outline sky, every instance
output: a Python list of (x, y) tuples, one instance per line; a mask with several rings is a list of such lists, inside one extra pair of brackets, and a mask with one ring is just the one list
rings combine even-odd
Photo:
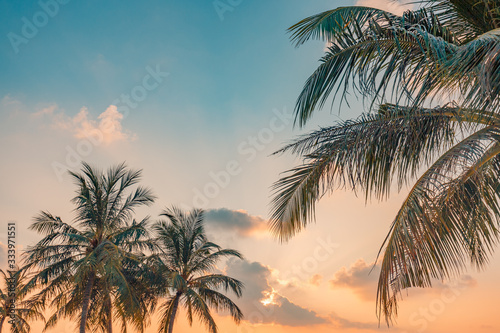
[[(339, 190), (321, 200), (317, 206), (315, 223), (286, 243), (279, 243), (268, 231), (270, 187), (280, 174), (300, 162), (290, 156), (269, 156), (287, 141), (310, 130), (361, 114), (364, 105), (353, 97), (349, 107), (333, 102), (333, 109), (318, 111), (306, 128), (293, 127), (294, 103), (306, 79), (316, 67), (326, 45), (316, 40), (295, 49), (285, 29), (307, 16), (337, 7), (357, 4), (381, 8), (400, 13), (405, 7), (387, 0), (309, 0), (258, 0), (128, 1), (27, 0), (0, 2), (0, 152), (2, 159), (0, 166), (0, 266), (6, 266), (7, 222), (16, 222), (16, 243), (20, 251), (35, 243), (40, 237), (28, 228), (37, 213), (44, 209), (70, 222), (73, 217), (71, 200), (75, 188), (66, 171), (78, 171), (82, 160), (102, 169), (125, 161), (129, 167), (143, 170), (142, 184), (151, 187), (158, 198), (153, 206), (137, 211), (137, 217), (149, 215), (156, 220), (164, 208), (174, 205), (187, 209), (197, 207), (205, 209), (208, 235), (218, 244), (241, 251), (246, 259), (223, 262), (219, 268), (229, 275), (242, 280), (246, 286), (243, 297), (235, 300), (246, 316), (238, 327), (225, 313), (215, 315), (221, 332), (316, 332), (426, 332), (430, 333), (459, 332), (491, 333), (500, 331), (498, 313), (500, 257), (494, 254), (485, 272), (468, 271), (455, 281), (436, 281), (433, 289), (409, 291), (400, 304), (397, 324), (389, 329), (382, 323), (379, 328), (375, 304), (378, 265), (373, 266), (378, 250), (407, 191), (393, 192), (388, 200), (367, 202), (353, 193)], [(204, 332), (205, 328), (196, 322), (190, 328), (182, 311), (176, 323), (176, 332)], [(77, 331), (73, 323), (64, 321), (48, 332), (66, 332)], [(147, 332), (157, 332), (154, 318)], [(34, 332), (41, 332), (42, 323), (34, 323)]]

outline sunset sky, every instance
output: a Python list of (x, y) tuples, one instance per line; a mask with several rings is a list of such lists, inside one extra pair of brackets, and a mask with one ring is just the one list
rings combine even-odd
[[(225, 313), (216, 317), (221, 332), (261, 333), (276, 332), (366, 332), (491, 333), (500, 331), (500, 318), (498, 314), (500, 258), (498, 253), (492, 255), (491, 263), (485, 272), (468, 271), (457, 281), (435, 281), (435, 289), (411, 290), (400, 304), (398, 322), (388, 330), (383, 321), (379, 329), (375, 306), (378, 266), (373, 267), (379, 249), (407, 190), (393, 191), (390, 200), (365, 202), (364, 197), (341, 189), (326, 197), (317, 205), (316, 223), (286, 243), (279, 243), (268, 230), (270, 187), (280, 174), (300, 162), (290, 156), (269, 156), (294, 136), (339, 120), (359, 116), (364, 105), (353, 96), (340, 110), (337, 102), (317, 113), (305, 129), (292, 126), (294, 104), (304, 82), (316, 67), (326, 45), (318, 40), (295, 49), (285, 29), (309, 15), (340, 6), (355, 5), (350, 0), (273, 0), (117, 1), (76, 0), (6, 1), (0, 3), (0, 70), (2, 74), (0, 82), (0, 221), (0, 267), (6, 268), (7, 221), (17, 222), (17, 244), (22, 250), (40, 238), (27, 228), (40, 210), (47, 210), (69, 222), (73, 219), (71, 201), (75, 188), (67, 174), (68, 170), (77, 171), (82, 160), (102, 169), (125, 161), (130, 168), (143, 169), (143, 185), (151, 187), (158, 198), (153, 206), (137, 211), (137, 217), (151, 216), (154, 221), (166, 206), (205, 208), (208, 234), (217, 244), (242, 251), (246, 260), (231, 260), (218, 267), (227, 274), (243, 281), (246, 287), (242, 298), (235, 301), (245, 313), (245, 320), (237, 327)], [(378, 7), (399, 13), (405, 8), (388, 0), (360, 0), (357, 4)], [(181, 311), (174, 332), (206, 332), (197, 322), (190, 329)], [(52, 332), (76, 332), (74, 323), (62, 322)], [(157, 326), (154, 319), (147, 332), (157, 332)], [(33, 332), (40, 332), (42, 324), (36, 323)]]

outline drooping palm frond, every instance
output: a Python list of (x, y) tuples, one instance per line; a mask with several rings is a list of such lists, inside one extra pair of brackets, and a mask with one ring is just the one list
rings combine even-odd
[(492, 114), (471, 110), (464, 110), (453, 106), (418, 110), (390, 105), (383, 105), (378, 114), (361, 116), (358, 120), (341, 122), (337, 125), (319, 130), (304, 136), (281, 149), (276, 153), (291, 152), (305, 157), (305, 163), (289, 171), (287, 175), (274, 184), (273, 210), (271, 217), (273, 232), (284, 241), (307, 225), (314, 217), (315, 202), (323, 195), (337, 188), (346, 188), (365, 191), (366, 197), (373, 195), (380, 200), (388, 195), (394, 180), (400, 188), (416, 177), (422, 166), (427, 165), (434, 159), (436, 153), (444, 151), (452, 145), (458, 132), (462, 133), (500, 122), (500, 117)]
[(377, 300), (379, 310), (389, 322), (397, 313), (397, 300), (402, 290), (412, 287), (428, 287), (432, 285), (432, 279), (449, 279), (462, 273), (468, 260), (473, 262), (476, 267), (483, 267), (487, 260), (487, 256), (498, 239), (498, 223), (500, 216), (500, 211), (496, 200), (499, 194), (498, 172), (500, 128), (496, 125), (492, 125), (476, 132), (463, 140), (442, 155), (416, 182), (392, 224), (390, 232), (383, 246), (384, 252), (378, 289)]

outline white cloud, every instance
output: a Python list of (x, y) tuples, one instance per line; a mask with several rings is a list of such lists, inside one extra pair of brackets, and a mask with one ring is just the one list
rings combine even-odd
[(93, 119), (86, 107), (82, 107), (78, 113), (73, 117), (69, 117), (63, 112), (57, 112), (57, 106), (51, 106), (43, 109), (33, 114), (33, 117), (39, 117), (46, 116), (50, 118), (52, 127), (71, 132), (73, 136), (79, 139), (92, 138), (96, 140), (101, 141), (105, 144), (109, 144), (115, 142), (133, 140), (137, 137), (122, 128), (122, 121), (124, 117), (117, 109), (116, 105), (110, 105), (107, 109), (98, 116), (97, 119)]

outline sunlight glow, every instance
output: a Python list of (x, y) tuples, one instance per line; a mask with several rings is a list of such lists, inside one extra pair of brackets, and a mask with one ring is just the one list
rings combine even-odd
[(272, 305), (274, 305), (278, 304), (275, 298), (275, 297), (277, 294), (277, 293), (273, 288), (272, 291), (268, 292), (264, 292), (265, 296), (265, 298), (259, 301), (265, 306)]

